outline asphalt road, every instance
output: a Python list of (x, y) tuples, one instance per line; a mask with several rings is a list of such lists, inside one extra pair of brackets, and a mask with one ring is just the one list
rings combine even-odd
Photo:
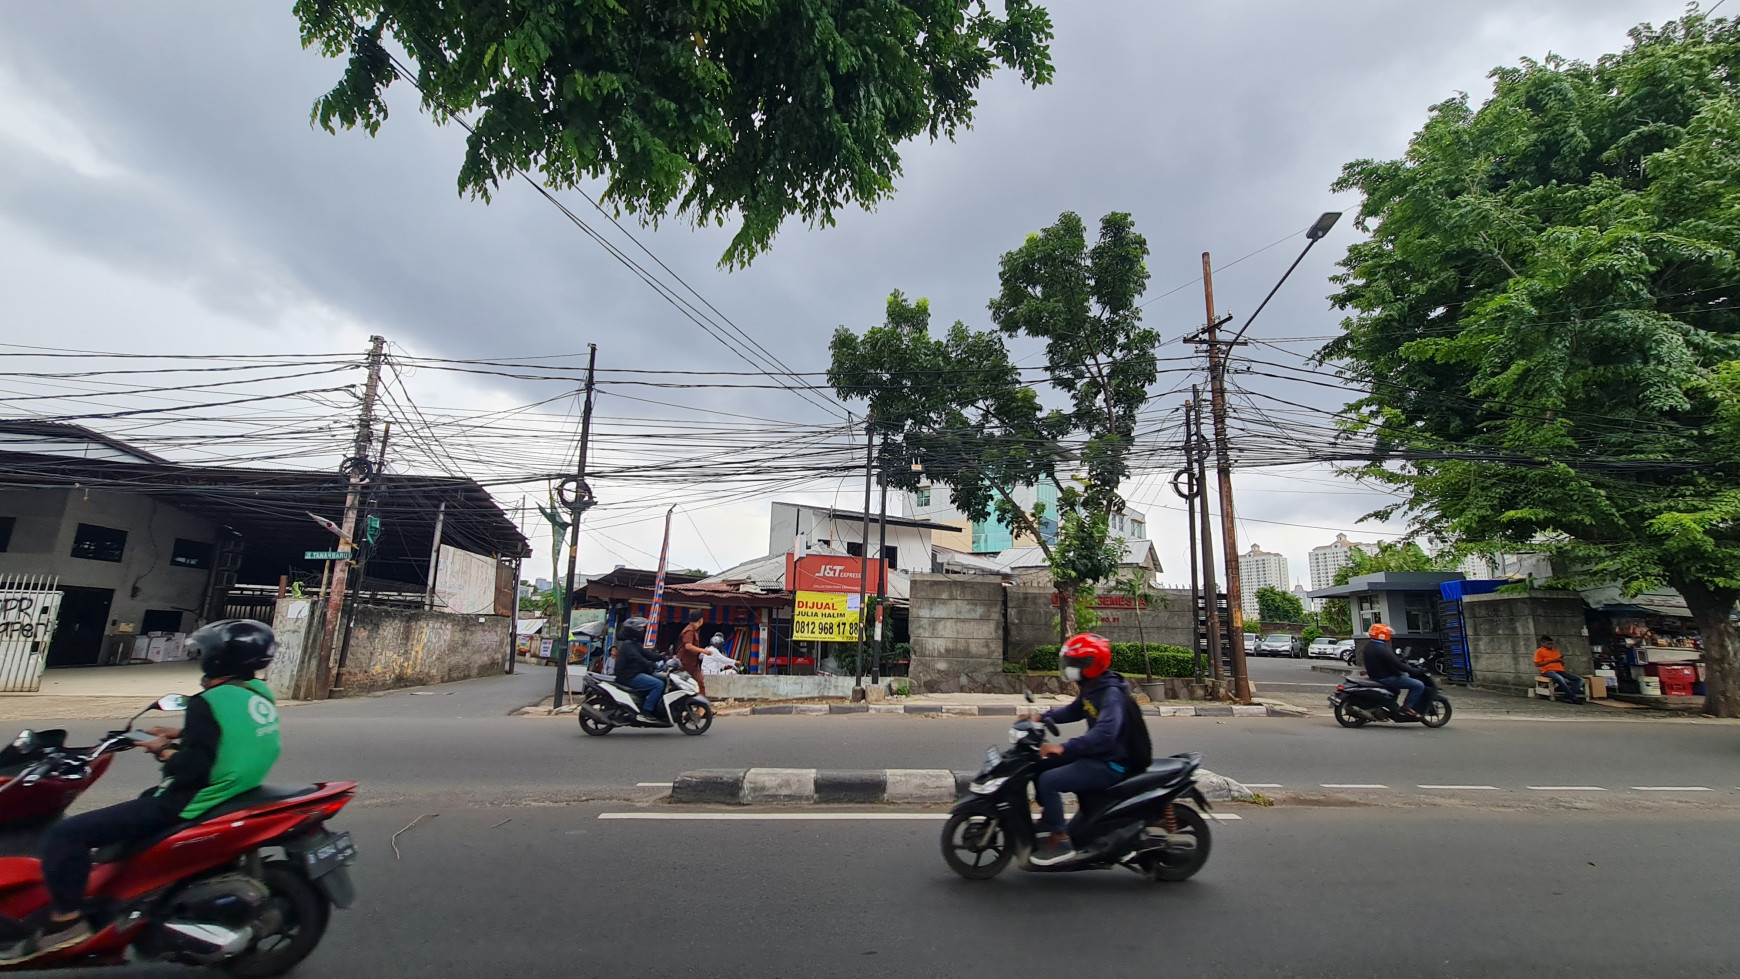
[[(360, 798), (334, 821), (361, 844), (359, 908), (336, 916), (328, 940), (300, 974), (327, 976), (697, 976), (730, 977), (1073, 975), (1337, 976), (1402, 973), (1435, 976), (1733, 974), (1740, 934), (1728, 926), (1739, 887), (1729, 869), (1740, 859), (1740, 725), (1710, 722), (1458, 720), (1442, 731), (1381, 727), (1345, 732), (1327, 718), (1150, 718), (1157, 750), (1204, 750), (1214, 769), (1249, 782), (1280, 782), (1281, 806), (1228, 808), (1242, 819), (1215, 824), (1215, 853), (1201, 877), (1180, 885), (1148, 885), (1125, 871), (1047, 878), (1012, 871), (992, 883), (959, 882), (941, 864), (934, 811), (917, 821), (599, 819), (605, 813), (668, 817), (712, 812), (657, 803), (661, 789), (633, 786), (697, 767), (968, 767), (1004, 733), (1006, 719), (895, 716), (724, 717), (706, 737), (643, 731), (586, 739), (572, 719), (506, 716), (544, 693), (548, 671), (285, 710), (286, 755), (273, 780), (358, 779)], [(155, 774), (144, 757), (124, 756), (79, 808), (137, 793)], [(1418, 783), (1496, 784), (1502, 791), (1418, 790)], [(1710, 793), (1638, 793), (1632, 785), (1708, 786)], [(1607, 793), (1535, 791), (1529, 784), (1608, 786)], [(157, 966), (109, 973), (129, 977), (192, 975)], [(1387, 785), (1386, 789), (1322, 789), (1322, 783)], [(1332, 795), (1334, 804), (1301, 804), (1293, 796)], [(87, 736), (105, 725), (79, 721), (73, 729)]]

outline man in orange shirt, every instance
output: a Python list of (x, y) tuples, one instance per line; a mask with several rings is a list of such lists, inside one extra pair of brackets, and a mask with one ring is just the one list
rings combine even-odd
[(701, 664), (701, 658), (708, 650), (701, 645), (700, 633), (706, 612), (697, 609), (691, 611), (686, 625), (682, 632), (674, 650), (683, 668), (696, 682), (700, 695), (705, 696), (706, 691)]
[(1539, 639), (1540, 645), (1534, 653), (1534, 661), (1540, 673), (1550, 679), (1565, 695), (1570, 703), (1584, 702), (1583, 690), (1584, 684), (1583, 677), (1565, 671), (1561, 653), (1557, 649), (1551, 636), (1541, 635)]

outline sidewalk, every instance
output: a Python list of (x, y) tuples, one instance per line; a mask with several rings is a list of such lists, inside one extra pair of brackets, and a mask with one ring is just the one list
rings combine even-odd
[(55, 719), (101, 719), (130, 717), (157, 698), (170, 693), (194, 694), (199, 690), (200, 666), (195, 660), (120, 666), (46, 670), (38, 693), (0, 693), (0, 721)]
[[(1605, 698), (1577, 704), (1522, 697), (1441, 682), (1440, 691), (1450, 701), (1456, 717), (1492, 719), (1561, 720), (1710, 720), (1701, 713), (1662, 709)], [(1260, 683), (1254, 685), (1259, 698), (1272, 703), (1288, 703), (1322, 712), (1327, 712), (1327, 692), (1320, 698), (1292, 691), (1276, 696), (1263, 693)], [(1313, 671), (1343, 676), (1350, 674), (1334, 668), (1314, 666)]]

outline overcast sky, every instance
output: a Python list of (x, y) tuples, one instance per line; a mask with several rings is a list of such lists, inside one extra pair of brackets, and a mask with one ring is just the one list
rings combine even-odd
[[(309, 108), (342, 67), (300, 47), (288, 3), (0, 4), (0, 319), (7, 342), (146, 352), (361, 350), (374, 332), (421, 356), (488, 357), (569, 354), (598, 342), (601, 365), (740, 371), (744, 367), (523, 186), (508, 187), (489, 205), (455, 194), (464, 134), (435, 126), (402, 91), (378, 138), (310, 127)], [(951, 144), (909, 144), (897, 195), (875, 213), (845, 212), (832, 230), (788, 225), (770, 252), (744, 272), (715, 268), (730, 232), (669, 224), (639, 237), (728, 316), (800, 371), (823, 368), (832, 329), (875, 325), (891, 288), (930, 298), (936, 320), (986, 327), (998, 256), (1069, 209), (1092, 221), (1109, 210), (1129, 210), (1152, 246), (1150, 298), (1195, 280), (1205, 249), (1222, 265), (1305, 228), (1320, 211), (1354, 208), (1328, 190), (1346, 160), (1397, 156), (1432, 104), (1463, 90), (1484, 99), (1489, 69), (1551, 52), (1588, 60), (1623, 46), (1628, 27), (1678, 16), (1681, 0), (1459, 0), (1453, 3), (1254, 0), (1054, 0), (1056, 83), (1035, 92), (1004, 75), (983, 90), (976, 127)], [(1386, 498), (1319, 471), (1240, 474), (1240, 539), (1287, 555), (1296, 581), (1307, 578), (1305, 552), (1344, 529), (1357, 539), (1380, 539), (1383, 527), (1355, 522)], [(1311, 255), (1252, 331), (1260, 337), (1322, 336), (1337, 330), (1327, 275), (1355, 233), (1346, 220)], [(766, 552), (765, 500), (695, 509), (672, 536), (675, 563), (714, 568)], [(597, 487), (617, 507), (608, 539), (587, 537), (582, 568), (652, 563), (663, 509), (624, 510), (624, 491)], [(1220, 309), (1248, 313), (1297, 252), (1297, 237), (1216, 275)], [(413, 388), (424, 405), (513, 406), (560, 390), (421, 375)], [(1150, 518), (1170, 583), (1188, 579), (1178, 500), (1146, 480), (1127, 494)], [(796, 420), (813, 410), (786, 394), (676, 391), (679, 403)], [(1191, 285), (1147, 306), (1148, 321), (1171, 339), (1202, 322), (1201, 290)], [(613, 413), (672, 412), (617, 402)], [(832, 503), (840, 487), (821, 486), (813, 498)]]

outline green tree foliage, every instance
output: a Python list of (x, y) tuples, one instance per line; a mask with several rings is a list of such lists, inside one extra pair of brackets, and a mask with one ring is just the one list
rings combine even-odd
[(767, 248), (787, 215), (827, 227), (847, 203), (870, 207), (891, 195), (902, 165), (898, 145), (919, 136), (950, 138), (971, 124), (978, 88), (1002, 65), (1035, 87), (1051, 80), (1049, 15), (1030, 0), (1003, 0), (1001, 17), (981, 0), (521, 0), (296, 0), (303, 45), (348, 62), (342, 77), (313, 107), (313, 120), (326, 129), (361, 127), (373, 135), (387, 118), (386, 91), (397, 77), (389, 49), (402, 52), (422, 94), (422, 107), (439, 121), (466, 115), (473, 126), (458, 177), (460, 190), (487, 198), (514, 169), (539, 170), (548, 186), (564, 188), (602, 177), (605, 201), (652, 222), (673, 211), (698, 225), (742, 221), (722, 261), (742, 265)]
[(1365, 472), (1406, 489), (1403, 511), (1422, 529), (1471, 549), (1550, 549), (1578, 571), (1575, 580), (1619, 580), (1635, 590), (1667, 583), (1685, 596), (1705, 638), (1710, 713), (1740, 717), (1739, 637), (1728, 615), (1740, 596), (1740, 488), (1737, 484), (1736, 383), (1740, 365), (1740, 29), (1733, 20), (1708, 18), (1694, 7), (1679, 21), (1633, 29), (1628, 47), (1591, 65), (1554, 57), (1494, 71), (1493, 98), (1475, 110), (1464, 97), (1438, 104), (1401, 160), (1351, 162), (1337, 185), (1364, 195), (1358, 223), (1372, 237), (1348, 250), (1336, 303), (1350, 312), (1344, 335), (1324, 350), (1370, 392), (1350, 406), (1350, 427), (1375, 435), (1381, 447), (1415, 454), (1399, 467), (1376, 461)]
[[(1110, 517), (1122, 503), (1117, 489), (1127, 472), (1137, 413), (1158, 373), (1154, 354), (1158, 334), (1141, 326), (1138, 298), (1146, 286), (1148, 245), (1127, 214), (1113, 213), (1102, 219), (1098, 239), (1090, 245), (1080, 216), (1069, 213), (1001, 258), (1001, 293), (989, 305), (1001, 334), (1030, 336), (1046, 341), (1048, 381), (1068, 402), (1068, 408), (1046, 409), (1009, 359), (1002, 336), (996, 331), (973, 331), (958, 320), (941, 339), (930, 336), (928, 302), (891, 294), (884, 324), (859, 336), (843, 326), (832, 337), (829, 381), (842, 399), (866, 401), (877, 425), (890, 433), (889, 484), (909, 490), (925, 483), (948, 487), (952, 504), (975, 521), (996, 518), (1035, 540), (1047, 558), (1058, 593), (1063, 632), (1075, 630), (1076, 599), (1119, 572), (1123, 543), (1109, 535)], [(1046, 481), (1059, 485), (1054, 544), (1042, 530), (1048, 515), (1043, 502), (1026, 511), (1011, 498), (1014, 488)], [(1058, 472), (1078, 444), (1081, 473)]]
[(1265, 586), (1257, 589), (1260, 622), (1303, 623), (1307, 621), (1306, 611), (1302, 601), (1292, 593), (1277, 588)]

